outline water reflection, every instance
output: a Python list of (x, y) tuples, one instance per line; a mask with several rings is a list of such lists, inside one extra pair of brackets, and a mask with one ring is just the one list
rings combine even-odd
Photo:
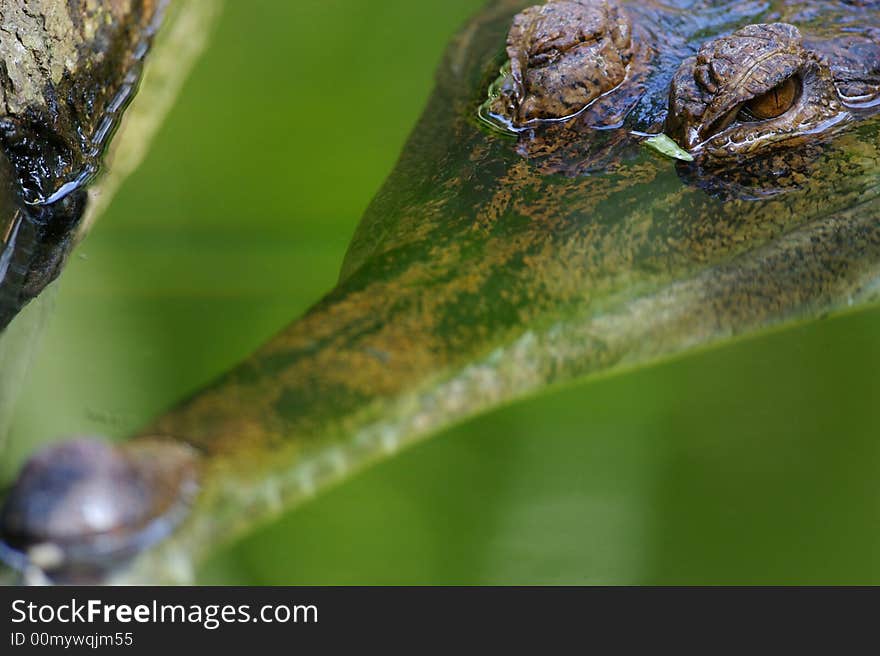
[(38, 295), (60, 272), (74, 240), (77, 227), (85, 206), (86, 196), (82, 189), (74, 189), (50, 205), (30, 205), (23, 200), (22, 193), (8, 160), (0, 152), (0, 245), (0, 332), (2, 332), (23, 306)]

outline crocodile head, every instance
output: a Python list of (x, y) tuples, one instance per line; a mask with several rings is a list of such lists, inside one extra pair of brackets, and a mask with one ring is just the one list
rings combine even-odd
[[(248, 520), (277, 510), (276, 498), (292, 499), (450, 423), (554, 384), (635, 365), (795, 320), (809, 319), (880, 297), (880, 121), (871, 118), (872, 79), (845, 40), (876, 19), (877, 3), (677, 0), (611, 4), (555, 1), (542, 11), (526, 10), (522, 0), (494, 0), (452, 43), (438, 77), (438, 85), (396, 168), (365, 214), (349, 249), (339, 283), (325, 298), (235, 369), (161, 418), (142, 434), (180, 439), (199, 452), (204, 496), (185, 525), (206, 544), (228, 537), (247, 521), (215, 521), (235, 511)], [(132, 474), (119, 498), (142, 497), (140, 469), (126, 456), (82, 446), (75, 450), (82, 485), (60, 485), (52, 451), (21, 476), (0, 529), (21, 559), (48, 539), (79, 564), (106, 560), (93, 523), (66, 520), (77, 499), (103, 497), (120, 471)], [(169, 505), (161, 494), (154, 503), (115, 505), (113, 528), (125, 553), (144, 545), (143, 530)], [(740, 48), (753, 29), (779, 41), (748, 50), (751, 61), (772, 63), (766, 74), (736, 66), (724, 73), (700, 64), (728, 48)], [(644, 134), (666, 129), (677, 136), (694, 161), (674, 164), (640, 145)], [(787, 193), (721, 198), (704, 181), (742, 182), (747, 172), (757, 185), (772, 184)], [(821, 122), (798, 133), (797, 121), (822, 114), (809, 105), (823, 93), (846, 118), (825, 131)], [(749, 150), (732, 154), (723, 135), (746, 135), (748, 130), (771, 134)], [(700, 93), (686, 114), (668, 119), (672, 88)], [(490, 83), (494, 91), (483, 111), (516, 141), (474, 120)], [(47, 519), (32, 494), (45, 488), (60, 496), (48, 499), (60, 515)], [(755, 74), (750, 94), (730, 87)], [(765, 158), (770, 167), (744, 166)], [(775, 57), (790, 64), (784, 76)], [(857, 41), (870, 54), (871, 39)]]

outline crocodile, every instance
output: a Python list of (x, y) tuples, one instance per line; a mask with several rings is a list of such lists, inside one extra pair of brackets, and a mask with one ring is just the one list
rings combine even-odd
[[(880, 129), (877, 117), (877, 30), (880, 4), (868, 0), (634, 1), (551, 0), (535, 9), (520, 0), (494, 0), (455, 37), (438, 72), (436, 89), (390, 177), (369, 207), (352, 240), (334, 290), (235, 368), (156, 419), (113, 454), (85, 442), (62, 444), (34, 457), (9, 495), (0, 520), (8, 561), (45, 570), (52, 580), (66, 580), (93, 567), (99, 552), (107, 580), (130, 582), (175, 580), (166, 563), (199, 558), (215, 545), (344, 476), (456, 421), (564, 381), (622, 369), (791, 322), (810, 319), (877, 299), (880, 279)], [(100, 549), (106, 535), (92, 526), (57, 520), (74, 511), (88, 494), (145, 499), (134, 518), (120, 510), (111, 532), (119, 562)], [(150, 513), (172, 537), (130, 560), (150, 532)], [(137, 458), (169, 448), (164, 474), (145, 474)], [(671, 158), (645, 145), (661, 134), (688, 157)], [(195, 504), (173, 531), (167, 515), (182, 516), (168, 492)], [(79, 454), (65, 470), (55, 453)]]

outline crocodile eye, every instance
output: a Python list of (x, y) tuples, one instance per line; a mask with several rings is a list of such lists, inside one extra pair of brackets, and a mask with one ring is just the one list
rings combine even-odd
[(741, 119), (747, 121), (766, 120), (776, 118), (787, 112), (794, 104), (800, 92), (800, 80), (796, 77), (790, 77), (766, 93), (756, 97), (744, 104), (740, 113)]

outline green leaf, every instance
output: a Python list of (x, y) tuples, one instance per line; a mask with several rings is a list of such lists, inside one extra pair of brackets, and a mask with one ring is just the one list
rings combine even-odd
[(674, 141), (663, 133), (647, 138), (643, 143), (647, 146), (668, 157), (681, 160), (687, 162), (694, 162), (694, 157), (690, 153), (682, 148)]

